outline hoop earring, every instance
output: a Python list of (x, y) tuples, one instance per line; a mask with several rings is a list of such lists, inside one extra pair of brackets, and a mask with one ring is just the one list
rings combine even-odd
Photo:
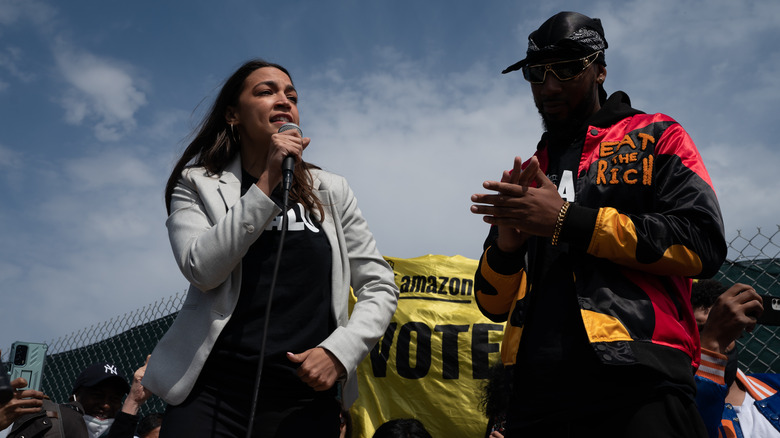
[(237, 146), (239, 145), (239, 141), (240, 139), (236, 134), (234, 128), (234, 124), (230, 124), (230, 140)]

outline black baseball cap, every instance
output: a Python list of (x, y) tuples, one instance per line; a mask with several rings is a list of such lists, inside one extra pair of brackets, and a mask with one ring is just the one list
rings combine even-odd
[(76, 379), (72, 392), (74, 395), (80, 387), (92, 387), (109, 380), (119, 388), (123, 389), (124, 393), (128, 393), (131, 388), (124, 376), (122, 375), (117, 366), (109, 362), (100, 362), (91, 365), (83, 370)]
[[(547, 20), (536, 30), (529, 35), (526, 58), (508, 67), (502, 71), (503, 74), (518, 70), (529, 64), (541, 61), (546, 58), (574, 59), (581, 58), (596, 52), (605, 50), (608, 46), (600, 19), (596, 18), (591, 18), (576, 12), (560, 12)], [(603, 54), (598, 57), (603, 64)]]

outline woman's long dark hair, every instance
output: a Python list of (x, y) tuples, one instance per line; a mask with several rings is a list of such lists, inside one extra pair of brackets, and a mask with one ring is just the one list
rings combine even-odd
[[(288, 71), (280, 65), (255, 58), (243, 64), (226, 80), (208, 113), (200, 124), (197, 133), (175, 165), (167, 182), (165, 192), (166, 210), (170, 213), (172, 195), (184, 169), (190, 165), (204, 167), (210, 174), (220, 174), (240, 151), (240, 145), (231, 134), (225, 116), (228, 106), (237, 106), (239, 97), (243, 89), (245, 79), (255, 70), (265, 67), (273, 67), (283, 72), (292, 79)], [(293, 184), (290, 191), (290, 199), (300, 202), (309, 210), (317, 210), (322, 218), (324, 214), (322, 204), (314, 194), (311, 176), (307, 169), (318, 167), (306, 162), (295, 166)]]

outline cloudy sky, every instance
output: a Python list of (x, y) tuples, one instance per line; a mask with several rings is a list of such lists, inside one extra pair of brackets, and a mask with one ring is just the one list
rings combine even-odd
[(224, 79), (247, 58), (262, 57), (289, 68), (300, 94), (301, 126), (311, 142), (306, 159), (349, 179), (384, 255), (407, 258), (436, 253), (477, 258), (487, 226), (468, 211), (470, 194), (481, 191), (481, 181), (498, 178), (515, 156), (529, 157), (542, 129), (522, 74), (501, 75), (500, 70), (524, 57), (527, 34), (559, 10), (575, 10), (601, 18), (609, 41), (607, 91), (628, 91), (635, 106), (647, 112), (665, 112), (680, 121), (700, 148), (719, 195), (729, 238), (738, 231), (775, 230), (780, 220), (778, 190), (780, 74), (780, 3), (774, 0), (655, 0), (558, 1), (528, 2), (505, 0), (357, 1), (292, 0), (284, 2), (235, 0), (213, 1), (0, 0), (0, 289), (0, 346), (4, 354), (14, 340), (49, 341), (184, 291), (186, 283), (173, 262), (164, 224), (163, 185), (177, 156)]

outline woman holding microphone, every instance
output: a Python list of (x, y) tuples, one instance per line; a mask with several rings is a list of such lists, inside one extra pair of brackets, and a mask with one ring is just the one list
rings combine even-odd
[[(287, 70), (278, 65), (255, 59), (242, 65), (224, 84), (211, 109), (172, 172), (166, 187), (167, 227), (176, 262), (191, 286), (175, 321), (153, 352), (142, 384), (168, 402), (160, 437), (205, 436), (236, 437), (251, 436), (338, 436), (341, 405), (348, 407), (357, 396), (356, 367), (385, 331), (396, 306), (398, 293), (392, 271), (380, 254), (346, 180), (303, 161), (302, 155), (311, 140), (301, 136), (299, 128), (279, 132), (285, 123), (299, 124), (298, 94)], [(293, 157), (296, 162), (288, 212), (282, 212), (282, 163), (285, 157)], [(255, 411), (251, 413), (256, 375), (262, 358), (261, 378)], [(358, 299), (350, 317), (348, 311), (350, 285)], [(274, 268), (282, 235), (284, 244), (275, 274)], [(282, 233), (282, 213), (288, 215), (287, 233)]]

